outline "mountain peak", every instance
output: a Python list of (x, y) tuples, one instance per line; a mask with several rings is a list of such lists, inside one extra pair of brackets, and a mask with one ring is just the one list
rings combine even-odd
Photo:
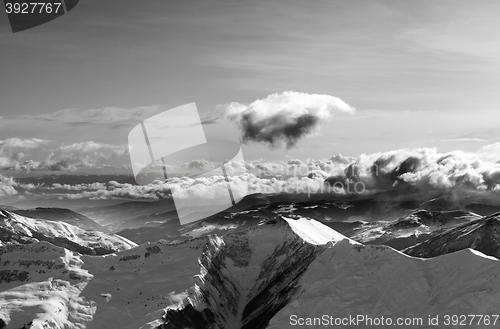
[(102, 232), (108, 232), (105, 228), (89, 218), (72, 210), (64, 208), (46, 207), (37, 207), (32, 209), (22, 210), (19, 209), (11, 211), (12, 212), (19, 215), (37, 219), (49, 220), (54, 221), (64, 222), (80, 228), (86, 230), (94, 230)]
[(298, 281), (317, 254), (328, 248), (325, 244), (331, 241), (335, 243), (347, 238), (315, 220), (282, 218), (236, 233), (230, 233), (220, 237), (211, 236), (200, 260), (201, 270), (194, 280), (195, 286), (194, 292), (185, 300), (182, 308), (168, 310), (164, 316), (165, 323), (159, 327), (163, 329), (189, 326), (193, 328), (265, 328), (270, 319), (300, 291)]

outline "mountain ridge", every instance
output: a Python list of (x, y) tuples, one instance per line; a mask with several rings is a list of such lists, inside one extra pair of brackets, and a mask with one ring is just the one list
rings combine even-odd
[(22, 216), (37, 219), (44, 219), (54, 221), (60, 221), (65, 222), (86, 230), (95, 230), (103, 232), (108, 232), (105, 228), (89, 218), (72, 210), (64, 208), (46, 207), (38, 207), (34, 208), (22, 210), (23, 209), (17, 209), (10, 212), (12, 212)]
[(425, 241), (402, 250), (409, 255), (428, 258), (458, 251), (467, 248), (475, 249), (487, 255), (500, 259), (500, 212), (466, 223), (454, 226)]
[(4, 210), (0, 209), (0, 242), (2, 245), (9, 244), (23, 244), (34, 243), (40, 241), (46, 241), (59, 246), (84, 254), (107, 254), (136, 247), (137, 244), (129, 240), (118, 235), (105, 233), (98, 231), (87, 231), (62, 221), (56, 221), (37, 219), (26, 217)]

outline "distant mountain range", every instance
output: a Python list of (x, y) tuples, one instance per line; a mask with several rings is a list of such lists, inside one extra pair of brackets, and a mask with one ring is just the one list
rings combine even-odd
[[(479, 218), (479, 214), (469, 211), (465, 205), (457, 206), (451, 197), (439, 197), (426, 202), (395, 198), (392, 191), (366, 196), (345, 196), (315, 200), (309, 199), (302, 195), (260, 194), (248, 195), (236, 205), (201, 221), (183, 226), (179, 224), (172, 201), (139, 202), (134, 210), (134, 202), (110, 206), (99, 207), (93, 210), (88, 208), (79, 210), (102, 223), (109, 223), (106, 227), (123, 236), (138, 243), (163, 239), (173, 242), (182, 241), (195, 236), (205, 236), (209, 234), (224, 234), (229, 230), (237, 232), (257, 224), (263, 220), (282, 215), (294, 218), (304, 217), (317, 220), (345, 235), (365, 243), (389, 245), (399, 250), (423, 241), (432, 236), (432, 232), (451, 225)], [(410, 223), (413, 218), (420, 218), (419, 229)], [(412, 225), (412, 229), (403, 229), (404, 225)], [(491, 211), (495, 210), (494, 206), (489, 206)], [(489, 214), (484, 208), (482, 213)]]
[(172, 219), (178, 219), (174, 203), (172, 199), (164, 199), (157, 201), (135, 201), (125, 202), (118, 204), (93, 207), (82, 207), (77, 209), (77, 211), (93, 219), (100, 224), (104, 226), (110, 231), (114, 232), (128, 228), (135, 228), (151, 226), (158, 226)]

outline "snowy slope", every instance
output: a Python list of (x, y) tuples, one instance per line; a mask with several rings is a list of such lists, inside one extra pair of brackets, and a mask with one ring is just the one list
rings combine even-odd
[(315, 220), (311, 220), (304, 218), (294, 219), (283, 217), (283, 218), (288, 224), (294, 232), (296, 234), (306, 242), (311, 244), (318, 245), (323, 245), (329, 242), (336, 242), (340, 241), (344, 239), (348, 239), (352, 244), (358, 244), (358, 243), (346, 237), (332, 229)]
[(8, 324), (8, 328), (20, 328), (32, 321), (32, 329), (49, 328), (84, 328), (86, 322), (90, 321), (95, 310), (95, 303), (80, 296), (81, 292), (93, 276), (81, 268), (82, 262), (79, 254), (45, 242), (39, 242), (26, 245), (15, 245), (0, 247), (2, 266), (0, 272), (0, 318)]
[(28, 243), (40, 241), (47, 241), (60, 246), (85, 254), (105, 254), (117, 251), (129, 249), (137, 246), (137, 244), (127, 239), (115, 234), (109, 234), (99, 231), (87, 231), (67, 223), (59, 221), (52, 221), (41, 219), (35, 219), (22, 216), (0, 209), (0, 243), (6, 245), (11, 244)]
[(87, 217), (71, 210), (62, 208), (50, 208), (38, 207), (34, 208), (25, 210), (17, 209), (10, 212), (12, 212), (25, 217), (49, 220), (54, 221), (62, 221), (85, 230), (94, 230), (98, 231), (107, 232), (107, 230), (103, 227)]
[[(335, 318), (363, 315), (373, 318), (388, 317), (395, 319), (399, 317), (422, 318), (427, 321), (429, 315), (433, 317), (438, 315), (443, 319), (445, 314), (497, 314), (500, 307), (500, 266), (498, 261), (470, 249), (432, 259), (425, 260), (410, 257), (385, 246), (356, 246), (345, 241), (330, 248), (317, 257), (300, 281), (302, 288), (296, 299), (285, 307), (271, 320), (269, 328), (290, 328), (292, 315), (298, 318), (308, 318), (321, 317), (326, 314)], [(460, 328), (460, 326), (445, 326), (443, 321), (438, 325), (418, 326), (426, 328)], [(355, 328), (376, 328), (362, 321)], [(320, 325), (312, 325), (307, 328), (325, 328)], [(473, 328), (486, 328), (486, 325)]]
[(26, 245), (14, 245), (0, 247), (2, 269), (0, 271), (0, 318), (9, 324), (8, 328), (17, 329), (32, 321), (37, 329), (44, 323), (44, 329), (66, 329), (137, 328), (160, 317), (162, 313), (162, 308), (175, 305), (187, 296), (186, 290), (192, 286), (192, 276), (200, 269), (197, 259), (201, 254), (205, 239), (199, 239), (176, 245), (170, 245), (160, 242), (142, 245), (136, 248), (105, 256), (83, 256), (75, 252), (43, 242), (34, 243)]
[(196, 239), (176, 245), (170, 245), (162, 242), (148, 243), (135, 248), (112, 255), (100, 256), (81, 256), (84, 263), (83, 268), (95, 275), (81, 295), (95, 301), (97, 306), (92, 322), (87, 325), (85, 329), (117, 328), (130, 329), (136, 329), (148, 322), (158, 319), (163, 314), (163, 309), (171, 305), (175, 305), (188, 295), (185, 290), (192, 288), (193, 277), (199, 270), (199, 264), (197, 260), (201, 255), (207, 239)]

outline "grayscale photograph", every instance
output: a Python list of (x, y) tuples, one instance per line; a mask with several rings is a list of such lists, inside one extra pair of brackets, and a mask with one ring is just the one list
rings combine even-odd
[(278, 329), (299, 328), (500, 329), (500, 2), (493, 0), (312, 0), (190, 0), (186, 1), (4, 0), (5, 13), (0, 17), (0, 329)]

